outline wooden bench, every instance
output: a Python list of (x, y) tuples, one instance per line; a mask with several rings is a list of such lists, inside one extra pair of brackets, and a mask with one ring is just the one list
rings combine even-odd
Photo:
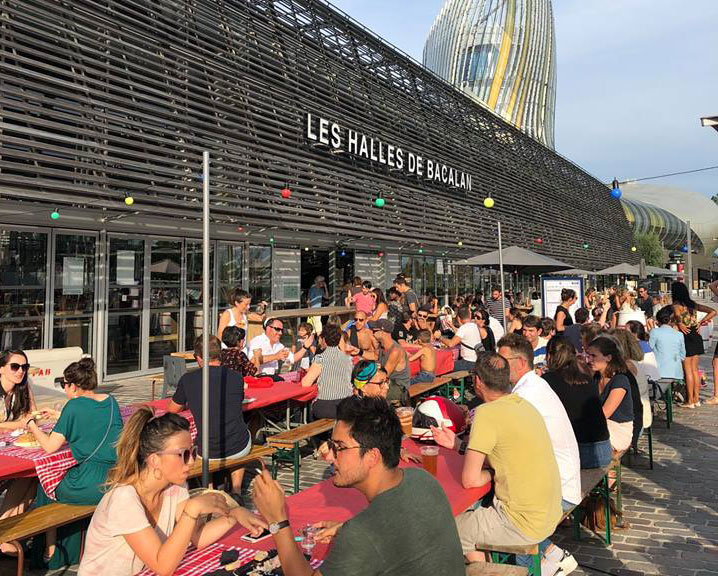
[(266, 438), (268, 445), (272, 447), (275, 452), (272, 456), (272, 474), (276, 478), (277, 471), (277, 466), (280, 461), (289, 462), (292, 464), (294, 473), (294, 493), (299, 492), (299, 477), (301, 457), (298, 444), (322, 433), (332, 430), (335, 421), (332, 419), (321, 419)]
[[(469, 376), (469, 371), (457, 371), (438, 376), (431, 382), (422, 382), (411, 385), (409, 389), (409, 394), (411, 399), (418, 398), (430, 392), (443, 388), (439, 393), (444, 395), (448, 398), (452, 398), (451, 389), (457, 389), (461, 390), (459, 396), (462, 404), (463, 403), (465, 390), (464, 379)], [(460, 384), (454, 385), (450, 384), (454, 381), (460, 381)]]
[(528, 570), (524, 567), (512, 565), (480, 562), (477, 562), (466, 565), (466, 576), (524, 576), (528, 574)]
[[(225, 471), (230, 471), (245, 465), (253, 461), (259, 460), (267, 456), (272, 456), (276, 450), (271, 446), (253, 446), (251, 450), (247, 455), (238, 458), (210, 460), (209, 465), (209, 469), (210, 473)], [(190, 469), (189, 478), (195, 478), (202, 475), (202, 458), (197, 458)]]
[(24, 568), (24, 552), (21, 542), (37, 535), (44, 533), (53, 528), (57, 528), (92, 516), (95, 509), (94, 505), (81, 506), (58, 503), (53, 503), (42, 507), (30, 510), (24, 514), (0, 520), (0, 541), (7, 543), (15, 547), (18, 553), (17, 562), (17, 575), (22, 576)]

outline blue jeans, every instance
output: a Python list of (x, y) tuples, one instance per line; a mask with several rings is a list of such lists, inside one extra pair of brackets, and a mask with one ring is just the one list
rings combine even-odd
[(415, 376), (411, 378), (410, 383), (411, 385), (423, 382), (433, 382), (435, 378), (435, 373), (422, 370), (415, 375)]
[(612, 459), (612, 448), (609, 440), (592, 443), (579, 443), (579, 449), (581, 469), (602, 468), (608, 465)]
[[(529, 567), (531, 564), (531, 556), (527, 555), (516, 555), (516, 565), (520, 566)], [(539, 553), (542, 557), (546, 550), (551, 544), (550, 538), (546, 538), (546, 539), (539, 543), (538, 546)], [(565, 512), (575, 507), (577, 505), (562, 499), (561, 505), (562, 507), (562, 511)]]
[(475, 361), (469, 361), (462, 358), (458, 358), (454, 363), (454, 371), (467, 371), (471, 372), (475, 365)]

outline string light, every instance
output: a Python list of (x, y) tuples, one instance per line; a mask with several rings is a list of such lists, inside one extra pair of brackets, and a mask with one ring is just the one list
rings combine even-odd
[(489, 195), (484, 199), (483, 203), (484, 207), (489, 208), (489, 209), (493, 207), (495, 203), (494, 199)]
[(53, 220), (58, 220), (60, 217), (59, 209), (57, 208), (55, 208), (53, 212), (50, 214), (50, 218)]
[(134, 203), (134, 198), (131, 196), (129, 192), (125, 192), (125, 194), (124, 203), (128, 206), (132, 206)]

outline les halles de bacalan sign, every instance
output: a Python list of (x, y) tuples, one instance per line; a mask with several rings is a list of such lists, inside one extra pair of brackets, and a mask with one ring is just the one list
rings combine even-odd
[(451, 187), (458, 188), (470, 192), (472, 188), (472, 175), (422, 156), (349, 128), (343, 128), (340, 124), (307, 112), (306, 119), (306, 138), (310, 141), (328, 146), (331, 150), (342, 151), (364, 159), (386, 165), (393, 169)]

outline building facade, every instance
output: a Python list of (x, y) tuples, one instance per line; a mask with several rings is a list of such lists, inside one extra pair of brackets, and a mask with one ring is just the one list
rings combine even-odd
[(423, 56), (424, 65), (461, 90), (484, 104), (513, 125), (550, 148), (554, 148), (554, 129), (556, 86), (556, 58), (554, 24), (551, 0), (445, 0), (427, 36)]
[[(523, 245), (583, 268), (596, 268), (630, 259), (630, 231), (619, 202), (612, 199), (606, 186), (467, 97), (345, 16), (315, 0), (200, 1), (180, 4), (169, 0), (27, 1), (5, 4), (1, 38), (0, 147), (0, 340), (3, 347), (43, 348), (79, 346), (96, 358), (104, 379), (161, 369), (164, 354), (190, 348), (202, 325), (201, 302), (211, 297), (213, 324), (227, 303), (227, 292), (236, 284), (250, 289), (255, 300), (270, 299), (274, 308), (299, 307), (316, 273), (328, 277), (334, 295), (355, 272), (385, 288), (396, 273), (404, 270), (419, 292), (451, 293), (475, 287), (474, 271), (451, 267), (452, 260), (496, 249), (496, 220), (502, 223), (504, 245)], [(212, 263), (211, 294), (202, 295), (202, 152), (210, 151)], [(489, 211), (482, 203), (489, 194), (497, 204)]]

